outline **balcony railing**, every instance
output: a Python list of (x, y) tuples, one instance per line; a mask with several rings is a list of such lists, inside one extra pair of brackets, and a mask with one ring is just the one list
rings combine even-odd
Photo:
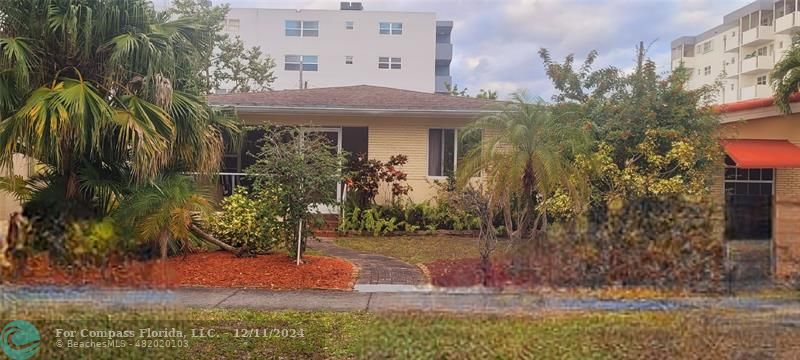
[(800, 12), (796, 11), (775, 19), (775, 33), (780, 34), (792, 34), (800, 30)]
[(766, 43), (774, 39), (774, 33), (773, 26), (758, 26), (743, 32), (741, 36), (742, 36), (741, 46), (752, 46), (761, 44)]
[(672, 60), (672, 68), (673, 70), (677, 68), (678, 68), (682, 63), (685, 68), (690, 69), (696, 68), (695, 67), (695, 59), (692, 57), (683, 57), (676, 59)]
[(753, 74), (763, 72), (767, 72), (771, 70), (773, 66), (773, 60), (772, 56), (767, 56), (755, 56), (742, 60), (741, 67), (742, 65), (741, 74)]
[(765, 85), (753, 85), (755, 86), (741, 87), (741, 100), (746, 100), (758, 98), (764, 98), (769, 97), (773, 94), (771, 94), (769, 86)]

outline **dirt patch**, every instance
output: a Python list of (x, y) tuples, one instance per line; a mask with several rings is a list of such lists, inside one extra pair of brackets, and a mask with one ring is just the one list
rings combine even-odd
[[(472, 259), (439, 260), (425, 264), (429, 272), (432, 284), (436, 286), (451, 287), (458, 287), (480, 285), (481, 279), (480, 260), (476, 258)], [(503, 259), (498, 259), (491, 262), (489, 273), (487, 275), (487, 286), (493, 287), (516, 286), (535, 286), (541, 283), (534, 274), (517, 271), (511, 267), (510, 261)]]
[(321, 256), (304, 256), (305, 263), (298, 266), (284, 254), (263, 255), (249, 258), (238, 258), (228, 252), (208, 252), (170, 258), (166, 262), (156, 261), (114, 261), (104, 269), (96, 267), (82, 268), (55, 266), (51, 265), (46, 256), (36, 256), (30, 259), (24, 272), (14, 283), (24, 285), (88, 285), (104, 287), (127, 287), (168, 288), (184, 286), (261, 288), (287, 290), (292, 289), (351, 289), (353, 280), (353, 265), (346, 260)]

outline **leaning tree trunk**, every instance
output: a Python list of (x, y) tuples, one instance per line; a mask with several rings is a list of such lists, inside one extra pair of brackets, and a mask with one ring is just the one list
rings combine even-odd
[(190, 224), (188, 228), (202, 240), (219, 247), (226, 251), (233, 253), (237, 256), (243, 256), (247, 254), (248, 250), (247, 246), (243, 246), (239, 248), (237, 248), (223, 242), (209, 234), (205, 232), (194, 224)]

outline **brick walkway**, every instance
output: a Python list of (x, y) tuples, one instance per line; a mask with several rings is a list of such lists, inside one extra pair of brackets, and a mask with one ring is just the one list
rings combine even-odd
[(375, 254), (365, 253), (335, 245), (332, 239), (324, 238), (320, 241), (309, 241), (307, 245), (328, 255), (343, 258), (353, 263), (359, 267), (359, 277), (356, 284), (381, 284), (404, 285), (421, 285), (427, 283), (420, 269), (416, 266), (394, 258)]

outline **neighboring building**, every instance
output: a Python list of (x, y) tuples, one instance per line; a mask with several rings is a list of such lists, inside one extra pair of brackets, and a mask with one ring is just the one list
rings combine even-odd
[(765, 98), (772, 97), (769, 74), (776, 62), (780, 60), (792, 43), (792, 35), (800, 30), (800, 14), (798, 0), (759, 0), (723, 16), (723, 24), (696, 36), (685, 36), (672, 41), (671, 68), (676, 69), (681, 63), (691, 71), (690, 88), (696, 88), (721, 80), (722, 86), (716, 102), (726, 103), (757, 98)]
[(771, 98), (742, 101), (721, 106), (721, 115), (723, 145), (727, 154), (724, 173), (720, 173), (714, 188), (717, 198), (723, 201), (725, 212), (725, 236), (732, 254), (742, 250), (755, 254), (762, 253), (768, 272), (781, 277), (800, 275), (800, 112), (800, 96), (794, 96), (792, 107), (795, 114), (785, 116), (779, 113)]
[(453, 25), (452, 21), (437, 21), (434, 12), (409, 12), (365, 11), (360, 3), (342, 2), (339, 10), (313, 10), (232, 8), (225, 21), (224, 31), (231, 36), (239, 36), (246, 46), (257, 46), (276, 60), (274, 90), (297, 89), (301, 87), (315, 88), (366, 84), (425, 92), (446, 92), (445, 84), (451, 83), (450, 70), (453, 49), (450, 37)]
[[(365, 154), (368, 158), (386, 161), (391, 155), (404, 154), (409, 160), (402, 168), (408, 174), (407, 182), (413, 189), (409, 195), (412, 201), (419, 202), (431, 199), (435, 192), (434, 180), (443, 180), (457, 169), (459, 158), (470, 144), (461, 143), (457, 132), (478, 116), (490, 111), (485, 108), (495, 102), (489, 100), (411, 91), (381, 87), (361, 85), (357, 86), (288, 90), (258, 93), (240, 93), (208, 96), (210, 104), (220, 106), (233, 106), (242, 120), (248, 125), (287, 124), (304, 126), (311, 131), (325, 133), (340, 149), (352, 154)], [(242, 151), (225, 155), (222, 182), (226, 194), (242, 181), (244, 169), (255, 161), (247, 153), (256, 153), (255, 141), (260, 138), (258, 132), (252, 131), (247, 134)], [(389, 201), (391, 194), (387, 189), (381, 189), (377, 201)], [(342, 187), (334, 189), (341, 200)]]

